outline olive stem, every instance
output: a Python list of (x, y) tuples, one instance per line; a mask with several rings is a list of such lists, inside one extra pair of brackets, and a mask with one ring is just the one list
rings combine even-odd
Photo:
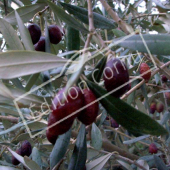
[[(133, 164), (140, 168), (140, 169), (147, 170), (147, 169), (140, 164), (138, 163), (134, 160), (134, 161), (128, 158), (122, 156), (114, 152), (112, 152), (112, 156), (116, 158), (116, 159), (120, 159), (125, 161), (129, 163), (129, 164)], [(100, 150), (96, 150), (96, 149), (90, 146), (88, 146), (89, 149), (93, 149), (94, 150), (102, 153), (109, 154), (110, 152)]]
[[(104, 150), (112, 152), (115, 151), (119, 153), (119, 154), (128, 158), (131, 159), (135, 160), (139, 158), (138, 156), (127, 152), (124, 150), (113, 144), (111, 142), (104, 138), (102, 138), (102, 144), (103, 142), (102, 146), (104, 149)], [(78, 133), (76, 131), (72, 131), (72, 137), (77, 137)], [(87, 135), (87, 140), (91, 140), (90, 139)]]
[[(138, 18), (146, 17), (151, 16), (166, 16), (166, 13), (159, 13), (155, 14), (145, 14), (132, 18), (132, 20), (134, 20)], [(124, 20), (127, 21), (127, 19)]]
[[(121, 97), (122, 100), (129, 96), (130, 94), (141, 86), (145, 83), (145, 82), (144, 78), (142, 81), (131, 89)], [(166, 63), (161, 66), (159, 66), (161, 67), (154, 70), (156, 71), (152, 72), (151, 78), (152, 77), (161, 70), (169, 65), (170, 65), (170, 61)]]
[[(119, 134), (124, 136), (130, 139), (132, 139), (134, 138), (127, 135), (124, 133), (120, 132), (120, 131), (108, 126), (103, 126), (106, 128), (116, 132), (116, 133), (120, 133)], [(150, 145), (146, 143), (141, 141), (137, 141), (140, 143), (146, 146), (148, 146)]]
[(101, 2), (103, 6), (106, 10), (108, 13), (113, 19), (121, 28), (125, 33), (129, 34), (129, 32), (126, 27), (126, 23), (119, 18), (116, 12), (114, 12), (107, 2), (104, 0), (100, 0), (100, 2)]
[(0, 120), (2, 121), (3, 120), (7, 120), (13, 123), (18, 123), (18, 121), (19, 119), (15, 117), (11, 116), (0, 116)]

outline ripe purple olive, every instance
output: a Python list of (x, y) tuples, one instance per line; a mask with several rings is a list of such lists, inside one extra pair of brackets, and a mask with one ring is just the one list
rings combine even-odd
[(160, 113), (164, 111), (164, 104), (162, 102), (158, 102), (156, 106), (156, 109), (158, 113)]
[(21, 156), (30, 156), (32, 152), (32, 147), (29, 141), (25, 140), (26, 141), (22, 142), (21, 149)]
[(45, 37), (43, 36), (41, 36), (39, 41), (34, 45), (34, 47), (36, 51), (40, 51), (45, 52)]
[[(96, 102), (95, 103), (89, 106), (82, 111), (78, 116), (78, 120), (80, 120), (83, 124), (88, 125), (89, 125), (94, 122), (98, 114), (99, 108), (99, 104), (100, 103)], [(84, 106), (87, 106), (88, 105), (96, 100), (96, 96), (94, 94), (90, 89), (85, 89), (83, 90), (84, 98)]]
[(112, 117), (111, 120), (111, 127), (116, 128), (120, 127), (119, 126), (119, 125)]
[(155, 154), (159, 151), (158, 150), (157, 146), (153, 143), (152, 142), (149, 146), (149, 153), (154, 154)]
[(50, 133), (50, 129), (47, 129), (46, 134), (46, 138), (47, 136), (48, 141), (54, 145), (58, 137), (58, 135)]
[(166, 76), (164, 75), (163, 74), (161, 80), (162, 78), (162, 82), (167, 82), (168, 80)]
[(29, 24), (28, 26), (28, 30), (30, 34), (33, 44), (36, 44), (39, 40), (41, 36), (41, 30), (39, 26), (37, 24), (33, 23), (34, 24)]
[(104, 76), (103, 76), (105, 88), (110, 92), (111, 91), (122, 86), (121, 88), (112, 93), (113, 96), (115, 97), (119, 97), (125, 93), (129, 88), (129, 84), (125, 85), (126, 86), (123, 85), (129, 81), (129, 75), (128, 70), (125, 64), (120, 60), (116, 58), (111, 58), (106, 64), (104, 71)]
[(156, 109), (156, 103), (154, 102), (153, 101), (150, 105), (150, 113), (153, 114), (155, 113)]
[[(21, 147), (15, 152), (18, 154), (24, 157), (25, 156), (30, 156), (32, 152), (32, 147), (29, 141), (25, 140), (26, 141), (22, 142)], [(18, 165), (20, 163), (13, 155), (12, 157), (12, 164), (14, 165)]]
[(51, 25), (48, 27), (49, 33), (49, 38), (51, 43), (54, 44), (58, 44), (62, 39), (62, 33), (60, 29), (57, 25)]
[[(78, 110), (83, 107), (84, 102), (83, 99), (83, 95), (81, 91), (78, 87), (73, 87), (69, 89), (67, 97), (63, 94), (64, 90), (64, 88), (58, 92), (58, 93), (55, 97), (52, 102), (52, 112), (49, 117), (48, 123), (48, 127), (52, 127), (48, 129), (50, 130), (48, 131), (52, 134), (50, 135), (55, 135), (57, 136), (62, 134), (68, 131), (71, 127), (75, 118), (76, 118), (79, 113), (76, 114), (59, 123), (55, 125), (54, 124), (64, 118), (70, 115)], [(62, 100), (64, 97), (65, 101), (63, 104)], [(50, 126), (54, 125), (53, 126), (53, 127)]]
[[(17, 165), (21, 162), (18, 161), (18, 159), (16, 159), (13, 155), (12, 158), (12, 163), (13, 165)], [(21, 155), (21, 149), (20, 147), (17, 151), (16, 149), (16, 153), (20, 155)]]

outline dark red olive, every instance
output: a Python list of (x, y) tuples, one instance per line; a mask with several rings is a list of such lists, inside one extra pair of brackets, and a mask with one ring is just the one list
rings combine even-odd
[(86, 106), (93, 102), (96, 102), (94, 103), (91, 105), (85, 108), (78, 116), (78, 120), (80, 120), (83, 124), (88, 125), (89, 125), (94, 122), (98, 114), (99, 106), (99, 105), (98, 101), (96, 101), (96, 97), (93, 92), (89, 89), (85, 89), (83, 90), (84, 98), (84, 106)]
[(41, 30), (39, 26), (37, 24), (33, 23), (34, 24), (29, 24), (28, 26), (28, 30), (30, 34), (33, 44), (36, 44), (39, 40), (41, 36)]
[[(48, 127), (52, 126), (53, 125), (49, 130), (51, 134), (60, 135), (68, 131), (72, 125), (73, 122), (76, 117), (77, 117), (78, 113), (57, 124), (55, 126), (54, 124), (59, 121), (60, 121), (78, 110), (83, 107), (83, 95), (81, 91), (78, 87), (71, 87), (68, 91), (68, 93), (67, 98), (64, 94), (64, 89), (60, 90), (58, 94), (55, 97), (52, 102), (52, 112), (49, 117), (48, 123)], [(62, 100), (65, 99), (65, 101), (63, 104)]]
[[(125, 64), (120, 60), (116, 58), (111, 58), (107, 63), (104, 70), (104, 77), (103, 75), (104, 83), (105, 87), (109, 92), (115, 90), (112, 94), (115, 97), (119, 97), (125, 93), (128, 89), (129, 88), (129, 84), (128, 84), (124, 86), (123, 85), (129, 81), (129, 75), (128, 70)], [(114, 89), (119, 88), (121, 89), (116, 90)], [(124, 87), (121, 87), (122, 85)]]
[(43, 36), (41, 36), (39, 41), (34, 45), (34, 47), (36, 51), (40, 51), (45, 52), (45, 37)]
[(48, 27), (49, 33), (49, 38), (51, 43), (54, 44), (58, 44), (62, 39), (62, 33), (60, 29), (61, 28), (56, 25), (51, 25)]
[(155, 154), (159, 151), (158, 150), (157, 146), (153, 143), (152, 142), (149, 146), (149, 153), (154, 154)]
[[(20, 163), (13, 155), (12, 157), (12, 164), (14, 165), (18, 165)], [(17, 151), (16, 149), (16, 153), (20, 155), (21, 155), (21, 149), (20, 147)]]

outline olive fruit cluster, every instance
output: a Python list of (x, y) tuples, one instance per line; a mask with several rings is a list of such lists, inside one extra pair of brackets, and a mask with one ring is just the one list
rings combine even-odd
[(155, 113), (156, 110), (159, 114), (160, 113), (164, 111), (164, 105), (161, 101), (157, 102), (157, 103), (153, 101), (150, 105), (150, 113), (153, 114)]
[[(48, 125), (48, 129), (46, 132), (47, 139), (48, 139), (50, 143), (55, 144), (55, 142), (58, 136), (59, 135), (63, 134), (68, 131), (71, 127), (75, 118), (77, 117), (83, 124), (88, 125), (94, 122), (97, 116), (99, 107), (97, 102), (93, 103), (92, 105), (87, 105), (95, 101), (97, 99), (96, 98), (92, 91), (88, 89), (80, 90), (80, 88), (76, 86), (69, 88), (68, 93), (66, 97), (64, 93), (65, 88), (59, 91), (55, 97), (52, 102), (52, 111), (50, 115), (49, 114)], [(58, 123), (55, 123), (59, 121), (62, 121)], [(65, 120), (61, 120), (65, 118)], [(78, 110), (82, 109), (81, 110), (81, 111)], [(89, 107), (84, 107), (87, 106)]]
[[(24, 140), (26, 141), (22, 142), (21, 146), (17, 151), (16, 149), (16, 153), (22, 156), (30, 156), (32, 152), (32, 148), (30, 143), (28, 142), (30, 141)], [(12, 157), (12, 164), (14, 165), (18, 165), (20, 163), (13, 155)]]
[[(41, 30), (39, 26), (37, 24), (33, 23), (34, 24), (29, 24), (28, 26), (28, 30), (30, 34), (32, 41), (34, 45), (34, 47), (36, 51), (40, 51), (45, 52), (45, 37), (43, 36), (41, 36)], [(64, 29), (63, 31), (62, 31), (59, 26), (55, 25), (50, 25), (48, 28), (49, 34), (49, 38), (51, 43), (54, 44), (58, 44), (62, 39), (62, 37), (65, 33)]]
[(129, 75), (128, 70), (124, 62), (123, 62), (117, 58), (111, 58), (106, 64), (105, 68), (104, 69), (103, 80), (104, 78), (104, 84), (107, 91), (109, 92), (113, 91), (112, 96), (117, 97), (119, 97), (123, 95), (129, 88), (129, 84), (126, 83), (129, 81)]

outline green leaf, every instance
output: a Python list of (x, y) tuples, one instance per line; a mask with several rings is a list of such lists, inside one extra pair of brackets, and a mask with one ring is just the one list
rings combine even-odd
[(147, 138), (151, 136), (149, 135), (145, 135), (143, 136), (139, 136), (141, 137), (134, 138), (130, 140), (123, 141), (123, 144), (128, 144), (126, 145), (132, 144)]
[(31, 1), (29, 0), (22, 0), (22, 3), (25, 5), (30, 5), (31, 3)]
[[(88, 14), (88, 10), (85, 9), (77, 6), (64, 3), (61, 3), (60, 1), (60, 3), (64, 8), (65, 9), (71, 14), (73, 14), (75, 17), (76, 18), (83, 22), (83, 23), (88, 24), (89, 24)], [(93, 12), (93, 16), (94, 24), (95, 28), (108, 29), (112, 29), (117, 27), (117, 24), (112, 20), (107, 18), (102, 15), (95, 12)]]
[(10, 48), (10, 50), (24, 50), (23, 46), (17, 34), (11, 25), (3, 19), (1, 17), (0, 20), (0, 30), (3, 36)]
[(100, 82), (101, 77), (103, 73), (103, 70), (105, 67), (107, 59), (108, 58), (104, 56), (97, 64), (92, 72), (88, 75), (87, 74), (87, 78), (91, 81), (96, 82)]
[(77, 21), (71, 16), (68, 14), (62, 9), (60, 7), (49, 1), (47, 1), (48, 4), (55, 14), (67, 24), (75, 29), (76, 29), (85, 33), (88, 33), (88, 30), (81, 24)]
[[(170, 55), (170, 50), (169, 46), (170, 42), (170, 35), (166, 34), (145, 34), (143, 35), (133, 35), (128, 38), (124, 37), (125, 39), (123, 40), (119, 43), (117, 45), (122, 47), (130, 49), (135, 51), (136, 50), (140, 52), (148, 53), (148, 51), (144, 44), (145, 41), (148, 48), (151, 53), (151, 54), (162, 55)], [(112, 41), (115, 43), (118, 39), (120, 41), (121, 39), (119, 38)], [(144, 41), (143, 43), (143, 41), (141, 37), (143, 37)]]
[(107, 92), (106, 90), (94, 83), (89, 81), (87, 81), (87, 83), (90, 89), (94, 92), (96, 96), (108, 113), (109, 114), (120, 124), (126, 128), (128, 130), (134, 133), (142, 133), (146, 134), (159, 135), (166, 134), (167, 132), (161, 125), (147, 115), (132, 107), (125, 102), (121, 100), (110, 95), (111, 93), (112, 92)]
[(100, 150), (102, 146), (102, 135), (100, 130), (96, 125), (94, 122), (92, 125), (91, 135), (91, 139), (92, 145), (95, 149)]
[(0, 166), (0, 169), (3, 170), (20, 170), (18, 168), (8, 167), (10, 166)]
[[(34, 4), (18, 8), (16, 11), (17, 11), (24, 23), (28, 21), (33, 18), (33, 17), (36, 13), (40, 11), (44, 8), (46, 4), (44, 3), (40, 3), (38, 4)], [(16, 25), (17, 23), (16, 17), (15, 16), (15, 12), (13, 11), (4, 18), (6, 21), (13, 25)]]
[(21, 81), (20, 82), (19, 78), (17, 78), (9, 80), (15, 85), (13, 86), (17, 86), (15, 87), (23, 90), (24, 90), (24, 88)]
[(36, 73), (38, 74), (31, 75), (30, 78), (29, 78), (25, 88), (27, 92), (28, 91), (33, 87), (31, 86), (35, 85), (36, 81), (37, 81), (39, 76), (40, 76), (40, 73)]
[[(80, 50), (80, 38), (79, 31), (69, 26), (67, 26), (67, 34), (66, 38), (67, 36), (66, 43), (68, 53), (70, 51), (76, 50)], [(72, 54), (66, 56), (68, 57), (66, 58), (70, 59), (72, 55)]]
[(10, 115), (17, 116), (19, 116), (18, 113), (19, 112), (15, 109), (17, 108), (12, 107), (14, 108), (7, 106), (3, 106), (2, 104), (0, 107), (0, 112), (2, 113), (6, 113)]
[(85, 126), (86, 125), (82, 124), (78, 135), (77, 138), (76, 145), (75, 145), (73, 153), (68, 167), (68, 170), (77, 170), (84, 169), (86, 161), (87, 155), (86, 137), (86, 131)]
[(36, 162), (32, 161), (29, 157), (25, 156), (24, 155), (24, 160), (25, 164), (30, 168), (28, 169), (35, 170), (41, 170), (41, 169)]
[(45, 51), (49, 53), (51, 53), (50, 41), (49, 36), (48, 26), (47, 22), (47, 18), (45, 18)]
[(108, 160), (109, 160), (112, 155), (112, 153), (109, 153), (109, 154), (102, 156), (94, 160), (87, 164), (86, 165), (86, 170), (101, 170), (104, 166)]
[(152, 0), (155, 4), (161, 8), (166, 10), (170, 10), (170, 8), (168, 8), (162, 4), (163, 3), (159, 0)]
[(147, 87), (144, 83), (141, 87), (141, 90), (143, 95), (145, 99), (144, 106), (145, 104), (145, 107), (148, 111), (149, 113), (150, 110), (148, 96), (147, 91)]
[[(138, 160), (137, 163), (144, 167), (146, 170), (149, 170), (149, 166), (147, 162), (143, 160)], [(144, 168), (139, 168), (138, 166), (137, 170), (142, 170)]]
[(0, 53), (0, 78), (3, 79), (9, 79), (18, 77), (32, 74), (44, 71), (58, 67), (64, 66), (66, 64), (67, 60), (48, 53), (31, 51), (9, 51), (11, 52)]
[[(25, 124), (20, 122), (20, 123), (17, 124), (6, 130), (1, 131), (0, 134), (1, 135), (6, 134), (15, 130), (23, 126), (25, 126)], [(26, 121), (27, 125), (33, 123), (35, 123), (35, 121), (29, 121), (31, 122), (27, 122)]]
[(133, 170), (130, 164), (125, 162), (125, 161), (120, 160), (116, 160), (117, 162), (128, 170)]
[(50, 169), (53, 169), (55, 166), (56, 165), (61, 161), (59, 160), (62, 160), (66, 152), (70, 141), (71, 133), (71, 128), (69, 131), (64, 134), (59, 136), (52, 151), (50, 155)]
[(160, 158), (156, 155), (154, 155), (155, 164), (158, 169), (159, 170), (168, 170), (169, 169)]
[(126, 35), (123, 31), (116, 29), (111, 30), (113, 31), (113, 32), (116, 36), (117, 37), (127, 36)]
[(24, 24), (17, 11), (15, 11), (15, 13), (19, 29), (22, 40), (26, 49), (27, 50), (34, 51), (34, 47), (32, 42), (30, 34), (28, 30)]

